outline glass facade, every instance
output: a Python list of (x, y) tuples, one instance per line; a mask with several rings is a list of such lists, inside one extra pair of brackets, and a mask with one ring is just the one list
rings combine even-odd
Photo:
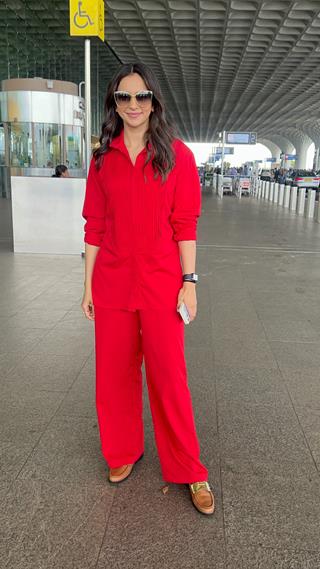
[(34, 123), (33, 127), (34, 129), (34, 141), (35, 157), (33, 165), (34, 167), (43, 168), (52, 168), (59, 164), (63, 163), (62, 144), (62, 127), (57, 124), (48, 124)]
[[(83, 132), (83, 128), (79, 126), (53, 124), (47, 123), (8, 123), (4, 125), (0, 123), (0, 166), (8, 165), (17, 168), (54, 168), (59, 164), (64, 164), (71, 170), (75, 169), (78, 170), (84, 168), (84, 160), (83, 151), (84, 147)], [(6, 159), (6, 131), (8, 137), (9, 155)]]
[(17, 167), (27, 168), (32, 166), (32, 159), (33, 155), (32, 148), (32, 128), (31, 123), (11, 123), (9, 127), (10, 153), (10, 166)]
[(81, 127), (77, 126), (64, 126), (65, 156), (65, 163), (69, 169), (74, 169), (83, 168), (81, 150)]

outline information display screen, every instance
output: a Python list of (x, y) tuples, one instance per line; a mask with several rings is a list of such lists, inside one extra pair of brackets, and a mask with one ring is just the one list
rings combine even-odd
[[(226, 147), (225, 146), (224, 151), (225, 156), (226, 154), (233, 155), (234, 153), (234, 148), (232, 147)], [(222, 154), (222, 147), (216, 147), (215, 150), (215, 154)]]
[(257, 138), (257, 137), (256, 133), (246, 132), (227, 132), (226, 135), (226, 143), (231, 144), (256, 144)]

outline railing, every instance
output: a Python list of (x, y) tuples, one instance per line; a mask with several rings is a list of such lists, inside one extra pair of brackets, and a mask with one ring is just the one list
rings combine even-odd
[(253, 196), (259, 200), (269, 201), (292, 212), (305, 217), (308, 219), (313, 219), (320, 223), (320, 209), (319, 202), (316, 201), (317, 188), (302, 188), (295, 186), (285, 185), (258, 179), (253, 183)]

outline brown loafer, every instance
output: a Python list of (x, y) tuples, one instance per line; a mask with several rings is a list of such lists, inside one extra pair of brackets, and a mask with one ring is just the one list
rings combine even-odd
[(131, 473), (135, 464), (142, 459), (143, 455), (143, 453), (136, 462), (132, 464), (123, 465), (117, 468), (110, 468), (109, 471), (109, 477), (108, 475), (109, 482), (114, 483), (118, 483), (128, 478), (128, 477)]
[(196, 482), (189, 485), (191, 496), (192, 501), (196, 509), (203, 514), (213, 514), (215, 509), (215, 505), (213, 492), (212, 492), (208, 482), (204, 481), (205, 482)]

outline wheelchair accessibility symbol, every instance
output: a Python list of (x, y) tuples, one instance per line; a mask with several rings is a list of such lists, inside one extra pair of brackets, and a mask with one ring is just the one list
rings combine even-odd
[(104, 42), (104, 11), (105, 9), (104, 0), (69, 0), (69, 4), (70, 8), (69, 12), (70, 30), (70, 36), (97, 36)]
[(83, 11), (81, 7), (83, 3), (79, 1), (78, 4), (78, 10), (74, 15), (74, 25), (79, 28), (82, 29), (87, 28), (85, 27), (94, 25), (93, 19), (92, 21), (90, 17), (84, 9)]

